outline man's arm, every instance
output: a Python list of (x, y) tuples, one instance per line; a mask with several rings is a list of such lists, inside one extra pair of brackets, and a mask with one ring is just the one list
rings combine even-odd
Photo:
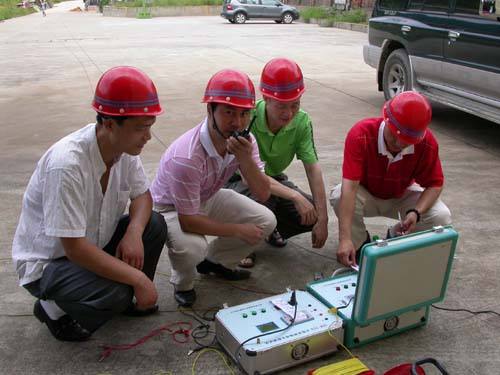
[(181, 228), (184, 232), (223, 237), (235, 237), (240, 239), (251, 245), (256, 244), (263, 239), (264, 233), (262, 229), (253, 224), (248, 224), (226, 223), (218, 221), (203, 215), (186, 215), (178, 214), (178, 217)]
[(356, 263), (355, 258), (356, 250), (352, 241), (352, 222), (354, 214), (356, 196), (359, 185), (359, 181), (350, 180), (343, 178), (342, 181), (340, 202), (339, 203), (339, 212), (338, 216), (339, 224), (339, 246), (337, 252), (337, 258), (339, 262), (346, 266), (352, 265)]
[(323, 247), (328, 235), (328, 217), (325, 191), (322, 171), (319, 163), (315, 163), (309, 164), (303, 163), (308, 180), (314, 203), (317, 215), (317, 220), (313, 228), (312, 235), (312, 239), (313, 247), (318, 248)]
[[(429, 210), (435, 203), (438, 199), (442, 191), (442, 186), (440, 187), (431, 187), (425, 188), (416, 203), (415, 208), (420, 214), (423, 214)], [(414, 232), (418, 218), (416, 213), (412, 211), (407, 213), (403, 223), (403, 227), (402, 229), (405, 234)]]
[(149, 190), (133, 199), (132, 200), (129, 209), (130, 222), (124, 235), (117, 247), (116, 252), (116, 256), (128, 264), (137, 269), (142, 270), (144, 262), (144, 246), (142, 240), (142, 236), (146, 226), (150, 219), (152, 210), (152, 198)]
[(63, 246), (65, 253), (69, 260), (94, 273), (104, 278), (132, 286), (137, 300), (137, 304), (139, 308), (144, 309), (151, 307), (156, 303), (158, 297), (156, 289), (151, 280), (141, 271), (131, 266), (115, 257), (110, 255), (101, 249), (91, 243), (85, 238), (61, 238), (61, 242)]

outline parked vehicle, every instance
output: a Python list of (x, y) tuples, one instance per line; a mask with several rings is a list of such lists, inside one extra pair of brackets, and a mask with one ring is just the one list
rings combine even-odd
[(277, 23), (282, 23), (289, 24), (300, 17), (299, 11), (294, 7), (286, 5), (277, 0), (224, 0), (221, 16), (227, 19), (229, 22), (234, 23), (243, 24), (249, 19), (272, 19)]
[(390, 99), (400, 92), (412, 89), (422, 93), (433, 100), (487, 119), (500, 124), (500, 0), (377, 0), (369, 24), (369, 45), (364, 46), (364, 61), (377, 70), (378, 90), (383, 91), (386, 99)]

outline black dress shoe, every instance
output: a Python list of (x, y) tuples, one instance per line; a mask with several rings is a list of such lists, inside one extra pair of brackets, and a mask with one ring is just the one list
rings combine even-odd
[(147, 309), (139, 309), (135, 304), (131, 304), (122, 314), (127, 316), (134, 317), (141, 317), (150, 315), (156, 313), (159, 309), (158, 305), (154, 305), (154, 306)]
[(57, 320), (51, 320), (43, 308), (39, 300), (36, 300), (34, 307), (34, 314), (40, 322), (45, 323), (54, 337), (59, 340), (64, 341), (84, 341), (90, 338), (91, 333), (68, 315), (63, 316)]
[(190, 289), (192, 290), (182, 291), (175, 291), (174, 293), (174, 297), (180, 306), (185, 307), (191, 307), (194, 303), (196, 299), (196, 293), (194, 289)]
[(238, 269), (232, 270), (220, 264), (212, 262), (206, 259), (200, 263), (196, 266), (197, 270), (200, 274), (214, 274), (227, 280), (234, 281), (242, 280), (250, 278), (251, 272), (247, 270), (242, 270)]

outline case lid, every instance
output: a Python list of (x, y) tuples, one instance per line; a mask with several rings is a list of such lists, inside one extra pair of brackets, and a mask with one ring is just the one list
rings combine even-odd
[(352, 319), (362, 325), (400, 314), (406, 311), (417, 309), (443, 300), (451, 271), (452, 263), (459, 234), (450, 226), (446, 226), (388, 240), (381, 240), (365, 245), (361, 251), (360, 264), (356, 293), (353, 309)]

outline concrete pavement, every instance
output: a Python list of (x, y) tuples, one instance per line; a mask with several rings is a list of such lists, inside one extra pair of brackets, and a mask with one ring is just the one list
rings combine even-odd
[[(375, 72), (362, 61), (362, 46), (366, 40), (366, 34), (305, 24), (278, 25), (271, 21), (232, 25), (219, 17), (185, 17), (148, 19), (106, 18), (96, 13), (68, 12), (83, 2), (76, 1), (58, 4), (43, 17), (38, 13), (0, 23), (0, 161), (0, 201), (3, 208), (0, 220), (0, 278), (2, 287), (0, 302), (0, 367), (3, 374), (190, 374), (194, 358), (185, 354), (196, 344), (176, 344), (169, 334), (162, 334), (131, 350), (115, 353), (99, 363), (100, 345), (132, 343), (162, 325), (177, 321), (196, 321), (177, 312), (168, 278), (169, 266), (167, 255), (162, 257), (156, 282), (160, 295), (161, 314), (143, 319), (118, 317), (96, 332), (91, 341), (79, 344), (57, 342), (32, 315), (33, 298), (22, 288), (18, 287), (10, 256), (12, 238), (17, 224), (23, 192), (38, 159), (53, 142), (95, 119), (90, 103), (95, 85), (102, 72), (115, 65), (134, 65), (146, 71), (155, 81), (166, 112), (154, 126), (155, 136), (141, 155), (147, 172), (152, 179), (166, 145), (202, 119), (205, 106), (199, 103), (207, 80), (216, 70), (231, 67), (247, 72), (257, 85), (263, 64), (274, 56), (286, 56), (296, 60), (304, 71), (307, 88), (302, 105), (313, 117), (316, 143), (328, 190), (340, 181), (344, 137), (349, 128), (360, 118), (379, 115), (384, 96), (376, 91)], [(454, 225), (461, 235), (446, 299), (442, 306), (500, 312), (500, 262), (497, 248), (498, 244), (500, 201), (500, 126), (444, 107), (435, 107), (432, 128), (438, 139), (447, 184), (442, 197), (452, 210)], [(498, 374), (500, 366), (500, 317), (433, 310), (428, 326), (353, 350), (354, 354), (380, 374), (397, 364), (431, 356), (439, 359), (452, 374)], [(195, 308), (201, 312), (219, 307), (226, 302), (232, 305), (265, 297), (265, 292), (280, 294), (287, 286), (303, 288), (318, 270), (329, 275), (336, 268), (337, 220), (330, 209), (330, 236), (324, 249), (312, 250), (309, 235), (296, 236), (284, 250), (265, 247), (259, 253), (253, 276), (247, 283), (224, 283), (208, 278), (200, 278), (196, 287), (200, 296)], [(196, 373), (217, 374), (229, 373), (221, 360), (215, 353), (206, 353), (198, 361)], [(344, 352), (336, 355), (287, 370), (286, 374), (303, 374), (310, 368), (348, 358)], [(307, 189), (307, 182), (300, 163), (295, 162), (289, 170), (290, 178)], [(384, 234), (388, 221), (370, 219), (369, 226), (372, 234)], [(236, 288), (243, 287), (257, 292), (244, 291)]]

